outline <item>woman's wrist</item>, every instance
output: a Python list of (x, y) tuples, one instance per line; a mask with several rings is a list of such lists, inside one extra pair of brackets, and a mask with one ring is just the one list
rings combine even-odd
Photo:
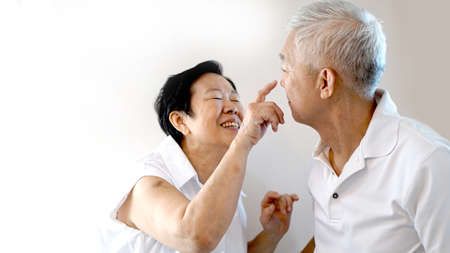
[(235, 137), (232, 143), (236, 148), (242, 149), (247, 152), (251, 152), (250, 151), (254, 145), (252, 142), (245, 134), (240, 131), (239, 131)]

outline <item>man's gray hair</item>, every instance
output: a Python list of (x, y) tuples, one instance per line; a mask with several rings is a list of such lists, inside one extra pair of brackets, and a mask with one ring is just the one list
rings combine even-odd
[[(372, 96), (379, 81), (384, 71), (385, 64), (386, 44), (385, 37), (380, 22), (371, 14), (367, 11), (349, 2), (340, 0), (321, 0), (312, 3), (299, 9), (295, 15), (290, 19), (289, 25), (290, 29), (296, 32), (295, 38), (295, 42), (298, 55), (315, 69), (322, 67), (331, 67), (345, 75), (353, 81), (354, 85), (353, 89), (359, 94), (365, 96)], [(328, 64), (332, 66), (323, 66)]]

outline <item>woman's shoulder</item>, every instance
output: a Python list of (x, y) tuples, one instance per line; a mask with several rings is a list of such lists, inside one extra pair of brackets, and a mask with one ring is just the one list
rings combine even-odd
[(140, 173), (144, 176), (155, 176), (160, 177), (169, 182), (170, 183), (172, 183), (172, 176), (161, 154), (157, 151), (152, 151), (144, 156), (140, 159), (138, 161)]
[(151, 166), (160, 168), (164, 167), (164, 160), (161, 154), (156, 150), (146, 154), (138, 160), (138, 163), (142, 166), (146, 167)]

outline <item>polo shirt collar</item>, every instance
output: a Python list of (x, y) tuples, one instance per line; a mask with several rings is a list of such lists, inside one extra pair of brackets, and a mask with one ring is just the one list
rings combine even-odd
[[(392, 152), (397, 144), (398, 138), (399, 120), (399, 116), (396, 105), (392, 100), (388, 92), (380, 88), (375, 91), (376, 108), (365, 135), (361, 141), (360, 145), (361, 149), (361, 153), (364, 158), (373, 158), (385, 156)], [(324, 143), (320, 140), (315, 149), (312, 155), (314, 159), (320, 160), (323, 159), (323, 155), (328, 152), (329, 146)]]
[(181, 148), (175, 140), (169, 135), (163, 141), (158, 147), (157, 150), (161, 155), (164, 162), (174, 179), (175, 186), (179, 189), (184, 186), (187, 182), (193, 178), (197, 177), (197, 173)]
[(373, 115), (366, 133), (361, 142), (361, 151), (364, 158), (375, 158), (389, 155), (394, 149), (398, 141), (398, 134), (400, 120), (396, 105), (393, 102), (388, 92), (382, 89), (377, 89), (375, 93), (375, 97), (377, 105), (376, 109)]

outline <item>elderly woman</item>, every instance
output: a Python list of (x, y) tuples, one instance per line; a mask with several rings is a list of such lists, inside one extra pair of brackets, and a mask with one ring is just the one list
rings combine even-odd
[(245, 118), (236, 87), (230, 79), (223, 76), (221, 66), (217, 62), (207, 61), (183, 72), (170, 77), (160, 91), (155, 104), (161, 128), (168, 136), (157, 149), (145, 158), (145, 166), (134, 185), (130, 185), (129, 192), (118, 205), (112, 217), (116, 222), (116, 227), (110, 230), (105, 239), (107, 244), (108, 252), (164, 253), (175, 252), (225, 252), (229, 253), (252, 252), (273, 252), (281, 238), (288, 230), (294, 201), (299, 200), (296, 195), (281, 195), (275, 192), (267, 192), (261, 203), (261, 215), (260, 219), (263, 229), (252, 241), (247, 242), (245, 233), (246, 219), (241, 190), (245, 174), (247, 158), (251, 149), (263, 136), (268, 125), (276, 132), (278, 125), (284, 123), (283, 114), (279, 107), (273, 102), (265, 102), (265, 97), (276, 85), (275, 80), (259, 92), (256, 101), (249, 105)]

